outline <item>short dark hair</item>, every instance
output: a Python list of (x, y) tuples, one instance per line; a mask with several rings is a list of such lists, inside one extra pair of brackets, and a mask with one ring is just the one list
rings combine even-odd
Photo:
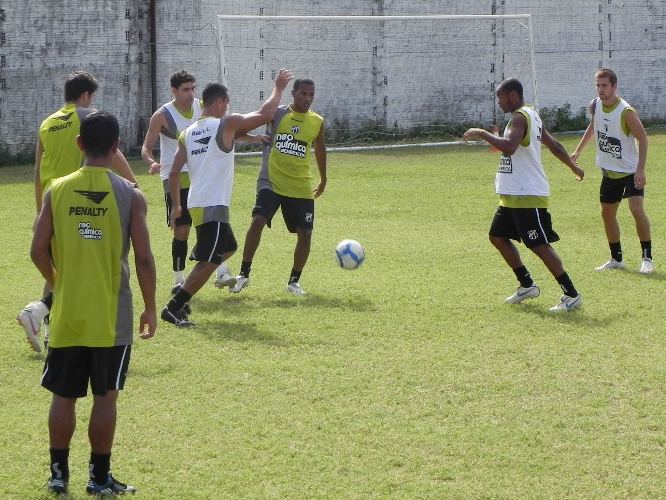
[(293, 90), (298, 90), (301, 84), (314, 85), (315, 85), (315, 82), (311, 79), (307, 78), (304, 78), (300, 79), (296, 79), (294, 82), (293, 86)]
[(228, 98), (228, 92), (227, 88), (223, 85), (218, 83), (208, 83), (204, 89), (202, 95), (204, 106), (209, 106), (214, 101), (219, 98)]
[(510, 78), (501, 82), (496, 92), (497, 94), (504, 93), (508, 94), (514, 90), (522, 100), (523, 98), (523, 85), (518, 79), (514, 78)]
[(83, 71), (76, 71), (68, 76), (65, 82), (64, 90), (65, 100), (67, 102), (72, 102), (77, 100), (83, 93), (88, 92), (92, 94), (98, 89), (98, 83), (94, 76), (87, 72)]
[(195, 82), (195, 77), (191, 74), (184, 70), (180, 70), (172, 74), (170, 78), (170, 84), (172, 88), (178, 89), (183, 83), (190, 82)]
[(617, 86), (617, 77), (616, 73), (612, 70), (608, 68), (602, 68), (595, 73), (595, 78), (608, 78), (611, 85), (615, 86), (616, 84)]
[(102, 111), (95, 111), (88, 114), (81, 123), (80, 128), (80, 139), (86, 156), (93, 158), (98, 158), (107, 156), (119, 137), (119, 125), (117, 119), (113, 114)]

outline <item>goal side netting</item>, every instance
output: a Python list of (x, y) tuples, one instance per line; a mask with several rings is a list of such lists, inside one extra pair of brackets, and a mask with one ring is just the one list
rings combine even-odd
[[(487, 127), (502, 123), (505, 114), (498, 107), (494, 93), (496, 87), (504, 78), (517, 77), (524, 83), (526, 103), (538, 104), (530, 15), (436, 16), (253, 16), (219, 15), (217, 19), (219, 78), (230, 89), (232, 112), (246, 113), (256, 109), (270, 94), (277, 71), (281, 68), (290, 68), (298, 78), (312, 78), (316, 83), (316, 96), (312, 109), (326, 118), (328, 144), (348, 147), (406, 143), (457, 142), (466, 127), (471, 125)], [(283, 105), (291, 101), (290, 92), (284, 92)]]

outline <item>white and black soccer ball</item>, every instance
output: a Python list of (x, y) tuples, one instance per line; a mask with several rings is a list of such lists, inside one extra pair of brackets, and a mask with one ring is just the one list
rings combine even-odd
[(364, 261), (365, 257), (365, 251), (362, 245), (358, 241), (349, 239), (341, 241), (336, 247), (335, 254), (336, 261), (341, 268), (349, 270), (357, 269)]

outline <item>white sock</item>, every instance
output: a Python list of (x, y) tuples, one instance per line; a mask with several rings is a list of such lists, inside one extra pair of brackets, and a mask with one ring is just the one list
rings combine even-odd
[(174, 283), (176, 284), (180, 283), (180, 284), (184, 283), (185, 279), (185, 276), (184, 271), (173, 271), (174, 279)]
[(219, 277), (226, 274), (227, 275), (231, 274), (230, 273), (230, 271), (228, 267), (225, 263), (222, 263), (217, 269), (217, 277)]

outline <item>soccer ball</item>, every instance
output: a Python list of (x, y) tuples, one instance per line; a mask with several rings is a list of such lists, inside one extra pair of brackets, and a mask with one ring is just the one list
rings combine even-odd
[(336, 247), (335, 254), (336, 261), (341, 268), (349, 270), (357, 269), (363, 262), (365, 258), (365, 252), (363, 246), (358, 241), (346, 239), (340, 242)]

